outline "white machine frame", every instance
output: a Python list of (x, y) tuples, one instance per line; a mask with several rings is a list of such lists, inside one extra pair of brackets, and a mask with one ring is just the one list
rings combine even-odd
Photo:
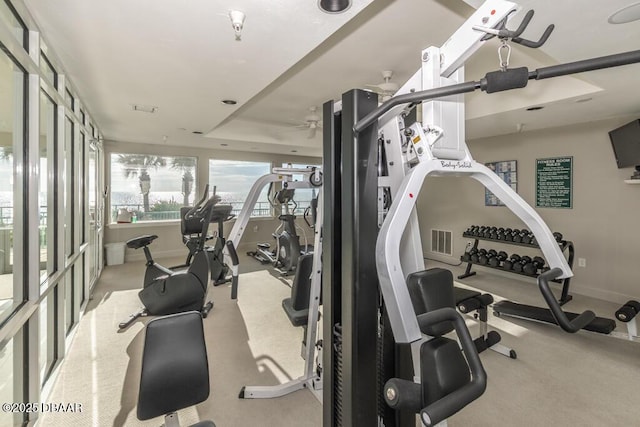
[[(322, 370), (317, 368), (316, 357), (316, 338), (318, 334), (319, 312), (322, 270), (321, 266), (322, 248), (322, 234), (323, 214), (322, 209), (318, 209), (314, 231), (313, 268), (311, 278), (309, 308), (305, 341), (302, 351), (302, 355), (305, 361), (305, 368), (302, 376), (282, 384), (270, 386), (244, 386), (240, 396), (246, 399), (273, 398), (282, 396), (307, 387), (322, 402)], [(232, 241), (235, 247), (238, 247), (258, 198), (265, 186), (271, 183), (281, 182), (284, 188), (313, 188), (318, 189), (318, 206), (322, 206), (322, 180), (319, 168), (286, 168), (272, 168), (272, 173), (262, 176), (254, 183), (231, 231), (228, 240)], [(294, 175), (303, 175), (303, 181), (293, 181)], [(319, 352), (318, 361), (322, 361), (322, 356)], [(227, 252), (225, 246), (225, 256), (229, 256)]]
[[(322, 403), (322, 369), (317, 369), (318, 365), (315, 360), (316, 350), (316, 338), (318, 334), (319, 312), (322, 270), (321, 264), (322, 252), (322, 235), (323, 213), (322, 209), (318, 209), (314, 231), (313, 267), (311, 277), (309, 308), (305, 341), (302, 351), (302, 355), (305, 361), (305, 368), (302, 376), (282, 384), (270, 386), (245, 386), (241, 394), (242, 398), (273, 398), (282, 396), (307, 387)], [(322, 192), (321, 187), (318, 196), (318, 206), (322, 206)], [(318, 361), (321, 362), (322, 358), (321, 347), (318, 356)]]
[[(422, 125), (416, 123), (405, 129), (402, 114), (407, 107), (402, 105), (394, 107), (378, 120), (379, 128), (389, 140), (387, 153), (389, 177), (380, 182), (392, 189), (393, 199), (378, 236), (376, 250), (376, 259), (381, 288), (396, 341), (407, 344), (422, 338), (406, 285), (407, 274), (424, 269), (423, 261), (415, 256), (407, 257), (406, 253), (421, 254), (422, 248), (416, 235), (417, 223), (415, 204), (427, 176), (468, 176), (477, 180), (493, 193), (532, 230), (550, 266), (560, 268), (563, 273), (562, 278), (572, 276), (571, 270), (551, 231), (533, 208), (491, 170), (473, 159), (465, 141), (465, 115), (463, 94), (422, 103)], [(480, 26), (494, 28), (520, 9), (515, 3), (502, 0), (487, 0), (440, 48), (430, 47), (422, 51), (422, 67), (399, 91), (396, 95), (457, 84), (464, 81), (464, 63), (482, 44), (486, 33), (473, 28)], [(403, 134), (410, 138), (409, 149), (402, 151)]]

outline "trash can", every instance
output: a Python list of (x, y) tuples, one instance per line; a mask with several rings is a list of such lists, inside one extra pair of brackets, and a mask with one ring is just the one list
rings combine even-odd
[(118, 242), (116, 243), (109, 243), (105, 244), (106, 257), (106, 261), (108, 266), (124, 264), (125, 250), (125, 242)]

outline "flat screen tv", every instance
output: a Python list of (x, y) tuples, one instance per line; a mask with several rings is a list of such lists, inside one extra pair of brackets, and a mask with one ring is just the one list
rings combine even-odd
[(609, 132), (609, 135), (617, 162), (618, 168), (623, 168), (636, 166), (640, 166), (640, 119), (631, 122), (623, 126)]

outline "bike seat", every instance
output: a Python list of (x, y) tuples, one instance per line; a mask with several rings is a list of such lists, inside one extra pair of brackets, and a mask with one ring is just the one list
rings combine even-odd
[(150, 245), (159, 236), (155, 235), (144, 235), (128, 240), (126, 243), (127, 247), (134, 249), (138, 249)]
[(257, 246), (258, 247), (262, 249), (266, 249), (270, 248), (270, 244), (268, 243), (258, 243)]

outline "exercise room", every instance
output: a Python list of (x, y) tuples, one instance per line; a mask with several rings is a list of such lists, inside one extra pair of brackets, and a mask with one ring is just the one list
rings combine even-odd
[(640, 2), (633, 0), (548, 2), (540, 0), (359, 0), (87, 1), (0, 0), (0, 214), (0, 426), (272, 426), (276, 427), (565, 426), (637, 425), (640, 414), (634, 387), (640, 380), (640, 281), (637, 270), (640, 158)]

